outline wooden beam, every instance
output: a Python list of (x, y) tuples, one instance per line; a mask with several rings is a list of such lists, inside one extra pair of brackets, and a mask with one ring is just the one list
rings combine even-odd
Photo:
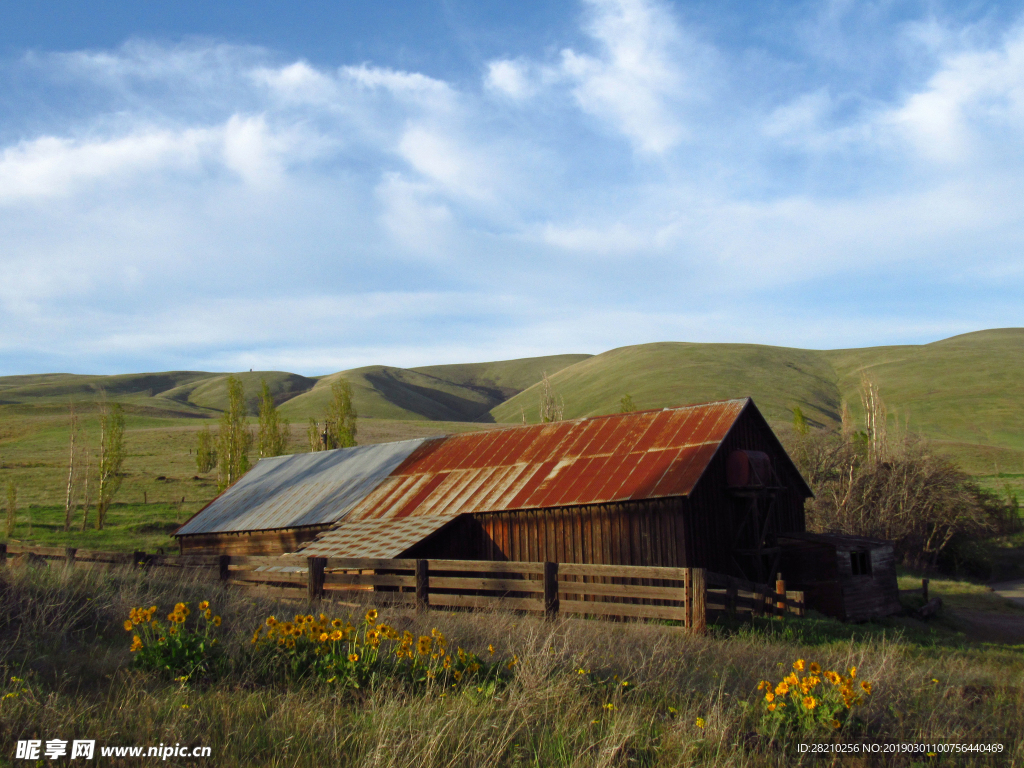
[(555, 618), (559, 610), (558, 581), (559, 563), (547, 561), (544, 563), (543, 584), (545, 613), (546, 617), (550, 620)]
[(307, 583), (308, 596), (311, 601), (318, 601), (322, 599), (324, 594), (324, 576), (327, 559), (322, 557), (313, 557), (308, 558)]
[(430, 590), (429, 577), (429, 568), (428, 561), (424, 559), (416, 560), (415, 579), (416, 607), (417, 612), (421, 612), (429, 609), (429, 594)]

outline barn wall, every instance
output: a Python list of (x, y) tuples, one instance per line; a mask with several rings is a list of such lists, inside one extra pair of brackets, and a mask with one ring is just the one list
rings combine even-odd
[(202, 534), (177, 537), (181, 554), (274, 555), (292, 552), (311, 540), (319, 533), (329, 528), (329, 525), (323, 525), (268, 531), (242, 532), (227, 532), (212, 534)]
[(406, 556), (463, 559), (671, 566), (685, 567), (684, 498), (673, 498), (648, 501), (507, 512), (483, 513), (461, 518), (432, 539), (408, 551)]
[(893, 545), (888, 544), (870, 548), (871, 575), (852, 576), (850, 552), (841, 550), (836, 553), (840, 573), (845, 609), (845, 618), (852, 620), (864, 620), (893, 614), (901, 610), (898, 595), (898, 587)]
[(771, 429), (751, 408), (744, 410), (722, 443), (691, 495), (690, 546), (688, 557), (694, 567), (704, 567), (716, 572), (742, 576), (733, 559), (738, 518), (744, 514), (749, 500), (738, 498), (728, 490), (726, 478), (726, 465), (729, 457), (735, 450), (752, 450), (764, 452), (769, 456), (783, 488), (776, 492), (773, 524), (769, 530), (770, 539), (783, 532), (801, 532), (805, 530), (803, 481), (792, 465)]

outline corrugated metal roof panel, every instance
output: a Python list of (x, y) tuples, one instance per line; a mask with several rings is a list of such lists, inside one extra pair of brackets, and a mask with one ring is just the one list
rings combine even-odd
[(329, 531), (322, 533), (300, 551), (303, 556), (316, 557), (373, 558), (397, 558), (408, 549), (453, 520), (457, 515), (444, 516), (421, 516), (397, 519), (354, 521), (343, 521)]
[[(589, 504), (689, 495), (714, 453), (749, 400), (745, 399), (653, 411), (639, 412), (450, 436), (418, 452), (395, 471), (394, 476), (354, 508), (346, 521), (404, 517), (445, 516), (467, 513)], [(390, 484), (409, 477), (418, 478), (415, 497), (392, 498)]]
[(398, 442), (262, 459), (241, 480), (212, 502), (177, 531), (175, 535), (182, 535), (249, 530), (266, 530), (323, 524), (337, 521), (375, 489), (418, 448), (428, 441), (418, 439)]

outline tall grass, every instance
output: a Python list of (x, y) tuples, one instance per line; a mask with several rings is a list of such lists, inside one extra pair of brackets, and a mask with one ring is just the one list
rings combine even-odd
[[(8, 568), (0, 573), (0, 667), (4, 673), (0, 706), (0, 764), (13, 758), (16, 739), (96, 739), (99, 745), (193, 744), (211, 746), (215, 766), (534, 766), (789, 765), (800, 763), (796, 741), (1003, 743), (1003, 762), (1022, 761), (1024, 658), (1018, 649), (925, 647), (880, 632), (861, 640), (821, 635), (811, 643), (777, 619), (771, 632), (751, 628), (696, 637), (672, 626), (563, 619), (553, 622), (506, 612), (409, 612), (382, 608), (381, 618), (398, 629), (424, 635), (436, 626), (454, 643), (485, 657), (490, 643), (499, 655), (519, 657), (513, 682), (493, 693), (466, 688), (414, 690), (388, 680), (368, 689), (346, 691), (312, 681), (270, 680), (245, 660), (254, 627), (269, 614), (288, 615), (304, 608), (301, 604), (254, 600), (241, 590), (225, 591), (217, 584), (129, 572), (96, 572)], [(123, 622), (132, 606), (156, 604), (167, 611), (176, 601), (211, 600), (224, 618), (223, 640), (236, 665), (219, 677), (187, 685), (132, 668)], [(858, 667), (858, 677), (874, 682), (873, 694), (848, 731), (803, 735), (771, 732), (758, 701), (757, 681), (787, 672), (797, 657), (833, 668)], [(364, 608), (326, 605), (315, 610), (358, 619)], [(992, 764), (991, 758), (967, 755), (954, 764)], [(171, 758), (166, 765), (194, 765), (199, 761)]]

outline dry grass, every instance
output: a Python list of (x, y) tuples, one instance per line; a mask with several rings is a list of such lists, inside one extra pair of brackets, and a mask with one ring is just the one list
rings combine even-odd
[[(234, 657), (241, 660), (253, 628), (268, 614), (289, 615), (302, 608), (299, 604), (254, 601), (242, 592), (199, 581), (176, 581), (131, 572), (97, 573), (9, 569), (0, 576), (0, 660), (6, 682), (3, 691), (18, 694), (0, 701), (0, 763), (11, 758), (17, 738), (95, 738), (99, 745), (201, 744), (211, 746), (217, 766), (577, 766), (689, 765), (748, 766), (798, 764), (795, 735), (768, 733), (756, 705), (758, 680), (777, 677), (799, 657), (837, 668), (859, 667), (858, 677), (874, 682), (874, 693), (851, 733), (815, 735), (815, 741), (1003, 743), (1011, 760), (1022, 761), (1024, 659), (1018, 649), (925, 648), (897, 637), (808, 643), (757, 630), (695, 637), (671, 626), (562, 619), (553, 623), (508, 612), (409, 612), (383, 609), (381, 617), (399, 629), (421, 633), (437, 626), (455, 643), (484, 656), (491, 642), (500, 654), (520, 657), (514, 682), (490, 696), (473, 689), (413, 691), (388, 683), (352, 693), (313, 683), (261, 682), (260, 670), (239, 662), (225, 677), (188, 687), (129, 668), (128, 638), (120, 626), (131, 606), (210, 598), (225, 619), (225, 642)], [(971, 757), (958, 762), (992, 764), (991, 758)], [(345, 617), (346, 608), (328, 611)]]

